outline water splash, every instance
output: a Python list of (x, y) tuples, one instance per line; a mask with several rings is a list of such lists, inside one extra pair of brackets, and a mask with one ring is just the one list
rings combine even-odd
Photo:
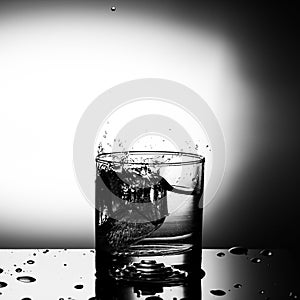
[(226, 292), (222, 290), (218, 289), (216, 290), (210, 290), (210, 293), (216, 296), (222, 296), (226, 295)]
[(20, 276), (22, 277), (17, 277), (17, 280), (24, 283), (31, 283), (36, 281), (36, 279), (30, 276)]
[(247, 255), (248, 251), (248, 249), (244, 247), (238, 246), (234, 247), (233, 247), (228, 250), (231, 254), (240, 255)]

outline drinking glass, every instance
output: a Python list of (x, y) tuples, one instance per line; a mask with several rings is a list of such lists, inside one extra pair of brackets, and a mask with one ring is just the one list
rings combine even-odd
[(186, 284), (192, 279), (201, 277), (202, 235), (204, 168), (205, 158), (197, 154), (166, 151), (131, 151), (125, 152), (100, 153), (96, 158), (95, 200), (96, 205), (95, 216), (96, 226), (95, 230), (96, 248), (96, 275), (98, 287), (119, 286), (130, 285), (136, 288), (140, 286), (178, 286)]

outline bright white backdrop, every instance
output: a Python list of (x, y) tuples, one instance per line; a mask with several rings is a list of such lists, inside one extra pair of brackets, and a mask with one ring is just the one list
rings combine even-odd
[(177, 81), (191, 88), (207, 101), (219, 121), (224, 133), (227, 150), (227, 167), (223, 183), (214, 202), (205, 212), (205, 235), (213, 229), (215, 219), (233, 193), (234, 182), (240, 171), (252, 162), (247, 153), (251, 147), (251, 139), (244, 138), (253, 134), (252, 122), (254, 117), (256, 103), (250, 80), (244, 76), (239, 50), (228, 36), (217, 26), (196, 26), (186, 23), (119, 8), (115, 13), (104, 7), (57, 7), (15, 10), (2, 14), (0, 20), (0, 207), (0, 248), (19, 247), (93, 247), (93, 210), (81, 194), (74, 176), (72, 162), (72, 151), (74, 134), (79, 120), (86, 107), (105, 90), (125, 81), (141, 78), (155, 77)]

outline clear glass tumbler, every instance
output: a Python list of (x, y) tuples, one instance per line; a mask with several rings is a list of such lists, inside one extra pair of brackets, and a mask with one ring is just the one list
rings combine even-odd
[(129, 152), (101, 153), (96, 158), (96, 229), (96, 276), (102, 285), (113, 284), (129, 284), (133, 286), (141, 284), (162, 284), (171, 286), (185, 284), (196, 273), (199, 278), (201, 273), (203, 194), (204, 170), (204, 157), (196, 154), (164, 151), (131, 151)]

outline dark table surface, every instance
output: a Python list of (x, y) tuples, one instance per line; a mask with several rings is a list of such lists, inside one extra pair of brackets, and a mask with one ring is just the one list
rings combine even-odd
[[(95, 251), (91, 249), (48, 249), (27, 249), (25, 250), (0, 250), (0, 299), (15, 300), (23, 299), (40, 300), (87, 300), (95, 296)], [(260, 254), (261, 249), (251, 249), (245, 254), (233, 254), (225, 249), (203, 249), (202, 269), (206, 272), (195, 291), (195, 299), (207, 300), (212, 299), (241, 299), (245, 300), (250, 299), (300, 299), (299, 289), (300, 283), (299, 270), (289, 251), (272, 249), (272, 255), (268, 256)], [(186, 299), (185, 288), (180, 286), (178, 287), (164, 287), (152, 293), (140, 291), (134, 292), (133, 288), (128, 288), (126, 292), (119, 292), (119, 299), (176, 300)]]

